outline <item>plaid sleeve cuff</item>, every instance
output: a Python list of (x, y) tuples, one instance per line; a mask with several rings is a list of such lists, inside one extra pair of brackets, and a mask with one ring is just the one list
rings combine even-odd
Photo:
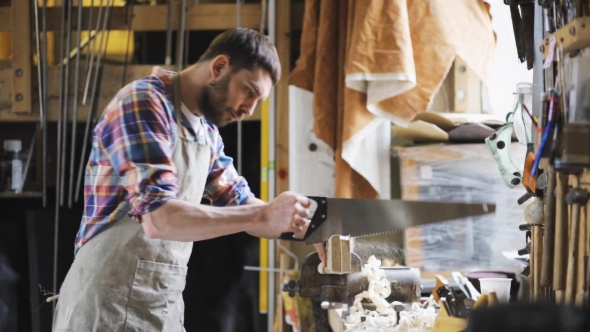
[(154, 211), (167, 201), (177, 197), (175, 193), (172, 191), (164, 189), (158, 185), (147, 186), (143, 192), (138, 194), (133, 197), (129, 198), (130, 203), (132, 208), (128, 215), (138, 221), (141, 221), (141, 216), (145, 213)]

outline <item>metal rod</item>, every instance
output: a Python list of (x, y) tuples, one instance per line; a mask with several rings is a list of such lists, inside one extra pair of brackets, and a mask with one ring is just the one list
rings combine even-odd
[[(64, 64), (60, 60), (59, 67), (59, 116), (57, 122), (57, 160), (55, 180), (55, 209), (57, 210), (62, 203), (63, 186), (62, 185), (62, 174), (65, 172), (64, 167), (62, 152), (65, 151), (65, 140), (61, 140), (66, 134), (62, 124), (64, 120), (64, 99), (66, 102), (68, 98), (64, 98), (64, 85), (66, 81), (64, 77)], [(65, 45), (64, 40), (64, 33), (66, 17), (66, 5), (63, 5), (61, 13), (61, 29), (59, 30), (61, 36), (59, 44), (60, 47), (59, 52), (59, 59), (63, 59)]]
[[(94, 0), (91, 0), (90, 9), (89, 8), (88, 27), (87, 31), (88, 29), (89, 36), (90, 36), (94, 37), (96, 35), (96, 31), (93, 31), (92, 30), (92, 15), (94, 4)], [(88, 61), (86, 61), (86, 73), (88, 74), (90, 67), (90, 62)], [(95, 45), (96, 43), (94, 40), (92, 44)], [(96, 40), (93, 38), (89, 38), (89, 42), (90, 41), (90, 39)], [(91, 52), (90, 47), (89, 47), (88, 51)], [(92, 33), (94, 32), (94, 35)]]
[(23, 172), (21, 184), (19, 189), (19, 193), (23, 191), (24, 183), (26, 182), (26, 178), (28, 175), (28, 171), (32, 157), (36, 139), (37, 139), (37, 133), (35, 130), (32, 140), (30, 144), (29, 151)]
[(177, 41), (176, 64), (176, 71), (178, 72), (182, 71), (184, 62), (183, 63), (184, 47), (184, 33), (185, 29), (186, 9), (186, 0), (180, 0), (179, 11), (179, 20), (177, 34)]
[[(83, 96), (82, 105), (86, 105), (88, 90), (90, 85), (90, 81), (92, 74), (92, 70), (96, 48), (96, 39), (95, 37), (94, 41), (90, 59), (89, 64), (88, 74), (87, 74), (84, 92)], [(95, 31), (98, 32), (100, 27), (100, 24), (103, 8), (102, 4), (99, 8), (98, 16), (96, 24), (96, 28)], [(102, 38), (101, 41), (102, 43)]]
[[(70, 61), (69, 60), (65, 63), (64, 96), (65, 101), (63, 105), (64, 106), (63, 117), (63, 136), (61, 150), (62, 148), (61, 161), (61, 166), (60, 170), (61, 174), (59, 183), (60, 189), (60, 206), (64, 205), (65, 196), (66, 160), (67, 138), (69, 114), (69, 104), (70, 100), (69, 97), (70, 75)], [(67, 22), (68, 20), (67, 28), (65, 49), (69, 51), (71, 46), (71, 40), (72, 26), (71, 22), (72, 14), (73, 0), (67, 0)]]
[[(97, 33), (93, 31), (89, 33), (89, 36), (79, 43), (80, 45), (80, 49), (82, 50), (93, 40), (94, 40)], [(79, 52), (77, 47), (71, 51), (67, 57), (65, 57), (61, 60), (64, 65), (69, 59), (69, 60), (73, 59), (78, 53)]]
[[(269, 125), (268, 134), (269, 140), (268, 144), (269, 150), (268, 154), (269, 158), (268, 169), (268, 196), (269, 200), (275, 199), (275, 123), (276, 101), (276, 89), (273, 87), (269, 100)], [(268, 332), (273, 330), (275, 314), (275, 278), (269, 278), (268, 289), (268, 303), (269, 305), (267, 318)], [(268, 33), (270, 41), (274, 44), (276, 43), (276, 0), (269, 0), (268, 5)], [(268, 268), (275, 268), (276, 241), (269, 239), (268, 246)]]
[[(236, 160), (237, 166), (237, 170), (240, 175), (242, 175), (243, 167), (242, 169), (243, 162), (242, 158), (243, 152), (243, 144), (242, 140), (243, 134), (243, 126), (242, 121), (237, 121), (237, 156)], [(236, 0), (236, 13), (237, 27), (240, 28), (241, 26), (241, 16), (242, 0)]]
[(170, 65), (172, 60), (171, 59), (172, 37), (172, 11), (173, 7), (172, 4), (172, 0), (168, 0), (167, 3), (167, 23), (166, 42), (165, 61), (165, 65)]
[(266, 272), (283, 273), (290, 273), (291, 271), (292, 270), (285, 269), (269, 268), (265, 268), (250, 266), (244, 266), (244, 270), (249, 271), (258, 271), (258, 272), (262, 271)]
[(38, 0), (33, 0), (34, 11), (35, 23), (36, 49), (37, 61), (38, 83), (39, 88), (38, 89), (39, 96), (40, 116), (40, 125), (42, 130), (44, 129), (42, 120), (44, 116), (43, 100), (43, 96), (42, 73), (41, 74), (42, 62), (40, 48), (40, 38), (38, 10)]
[(42, 117), (42, 160), (43, 166), (42, 177), (43, 207), (47, 207), (47, 131), (47, 112), (44, 110), (47, 110), (47, 0), (43, 0), (42, 19), (43, 39), (42, 76), (43, 76), (42, 83), (43, 95), (42, 93), (43, 99), (39, 101), (43, 104), (43, 109), (44, 111)]
[(127, 38), (127, 42), (125, 56), (124, 67), (121, 87), (124, 87), (126, 83), (126, 77), (129, 58), (129, 46), (131, 39), (132, 32), (131, 31), (132, 24), (131, 23), (133, 19), (133, 9), (134, 1), (132, 0), (128, 8), (128, 15), (127, 19), (128, 27), (127, 34), (128, 34)]
[[(100, 46), (100, 50), (98, 53), (96, 67), (97, 72), (94, 78), (93, 85), (92, 95), (91, 97), (92, 101), (90, 105), (90, 110), (87, 115), (85, 130), (84, 136), (82, 144), (82, 150), (78, 172), (77, 182), (76, 186), (75, 201), (77, 202), (80, 195), (80, 190), (82, 186), (82, 176), (84, 172), (85, 166), (85, 159), (87, 144), (89, 137), (90, 127), (92, 123), (93, 117), (93, 111), (95, 107), (94, 102), (96, 96), (97, 90), (97, 86), (99, 79), (98, 71), (100, 67), (100, 62), (102, 57), (103, 51), (103, 44), (105, 37), (105, 33), (108, 19), (110, 15), (111, 0), (107, 0), (106, 11), (103, 20), (103, 26), (101, 36)], [(106, 44), (104, 50), (106, 54)]]
[(74, 175), (76, 143), (77, 121), (78, 109), (79, 81), (80, 53), (81, 47), (80, 43), (81, 41), (82, 11), (83, 5), (81, 0), (78, 0), (77, 34), (77, 53), (76, 58), (74, 80), (75, 80), (74, 87), (73, 109), (72, 124), (72, 138), (70, 150), (69, 184), (68, 191), (68, 207), (72, 208), (73, 189)]

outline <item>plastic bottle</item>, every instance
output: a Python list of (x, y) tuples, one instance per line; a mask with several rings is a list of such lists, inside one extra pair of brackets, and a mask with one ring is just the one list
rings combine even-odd
[(22, 142), (19, 140), (5, 140), (4, 143), (4, 150), (11, 154), (12, 154), (11, 167), (11, 176), (10, 189), (17, 192), (21, 192), (22, 180), (23, 182), (22, 176), (23, 172), (22, 161), (20, 157), (20, 152), (22, 149)]

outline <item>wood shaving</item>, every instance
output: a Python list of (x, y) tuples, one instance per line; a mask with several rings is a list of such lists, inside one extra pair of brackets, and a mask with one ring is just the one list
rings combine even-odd
[[(367, 290), (355, 296), (354, 303), (349, 309), (349, 315), (345, 318), (344, 327), (345, 331), (399, 332), (430, 332), (432, 330), (436, 316), (436, 311), (429, 301), (423, 307), (418, 303), (412, 303), (412, 311), (399, 311), (399, 323), (397, 320), (397, 314), (392, 305), (385, 300), (391, 293), (390, 282), (386, 278), (384, 270), (379, 268), (382, 262), (373, 255), (369, 258), (367, 263), (363, 266), (362, 271), (363, 275), (369, 280), (369, 285)], [(375, 304), (376, 310), (363, 309), (361, 302), (366, 299)]]

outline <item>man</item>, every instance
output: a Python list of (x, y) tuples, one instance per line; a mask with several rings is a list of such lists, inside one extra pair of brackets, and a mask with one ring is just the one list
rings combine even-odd
[[(243, 232), (259, 237), (276, 238), (285, 232), (293, 232), (298, 237), (303, 236), (309, 224), (310, 202), (307, 197), (288, 192), (267, 203), (254, 198), (245, 179), (238, 175), (232, 164), (232, 159), (224, 154), (222, 141), (216, 128), (252, 115), (257, 103), (268, 97), (272, 86), (280, 79), (280, 64), (275, 48), (264, 35), (249, 29), (238, 29), (225, 32), (217, 37), (196, 64), (177, 74), (156, 67), (150, 76), (134, 81), (119, 91), (106, 108), (94, 129), (92, 149), (85, 176), (85, 210), (75, 244), (75, 259), (61, 287), (53, 323), (53, 331), (183, 331), (184, 307), (182, 296), (193, 242)], [(210, 201), (212, 205), (200, 205), (202, 198)]]

